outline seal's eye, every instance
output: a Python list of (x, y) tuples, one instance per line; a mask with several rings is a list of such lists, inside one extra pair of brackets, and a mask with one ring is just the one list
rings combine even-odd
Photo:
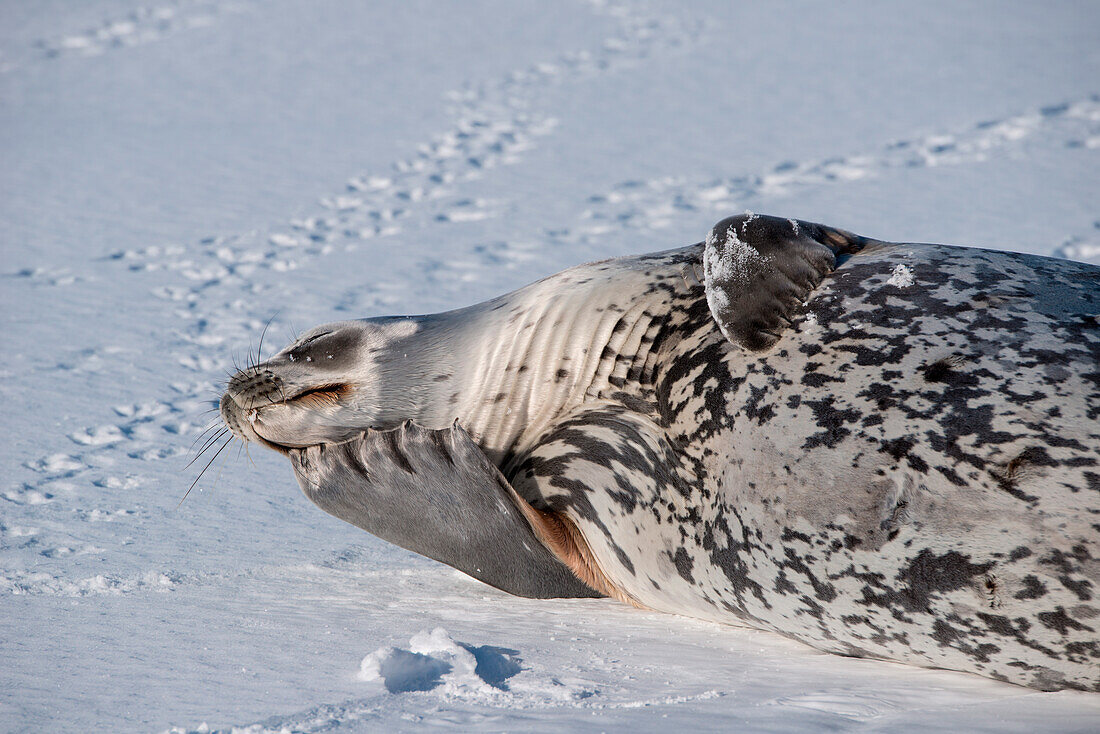
[(314, 343), (319, 339), (332, 333), (331, 331), (326, 331), (312, 336), (308, 338), (301, 343), (294, 348), (297, 349), (302, 349)]
[(331, 334), (331, 331), (326, 331), (309, 337), (289, 350), (288, 357), (290, 361), (314, 361), (315, 356), (314, 352), (318, 352), (316, 342), (322, 338)]

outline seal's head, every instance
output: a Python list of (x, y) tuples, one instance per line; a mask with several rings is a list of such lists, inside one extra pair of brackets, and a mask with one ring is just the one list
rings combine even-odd
[(394, 384), (394, 376), (401, 376), (405, 342), (420, 329), (415, 318), (386, 318), (328, 323), (309, 330), (270, 359), (238, 372), (231, 378), (219, 404), (222, 419), (237, 437), (247, 442), (252, 441), (284, 453), (289, 449), (345, 440), (368, 428), (389, 426), (394, 415), (409, 414), (408, 397)]

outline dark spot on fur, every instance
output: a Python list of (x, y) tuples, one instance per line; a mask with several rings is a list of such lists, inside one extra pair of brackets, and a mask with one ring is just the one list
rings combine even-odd
[(1048, 592), (1045, 586), (1035, 575), (1026, 575), (1023, 580), (1024, 588), (1013, 596), (1017, 599), (1028, 600), (1039, 599)]
[(921, 367), (920, 370), (923, 374), (925, 381), (933, 383), (938, 382), (946, 382), (955, 369), (963, 363), (963, 359), (956, 355), (940, 359)]
[(1011, 552), (1009, 558), (1011, 561), (1015, 561), (1030, 557), (1032, 553), (1031, 549), (1026, 546), (1019, 546)]
[(1087, 580), (1083, 579), (1075, 581), (1066, 575), (1060, 575), (1058, 580), (1064, 587), (1072, 592), (1082, 601), (1089, 601), (1093, 598), (1089, 591), (1092, 587), (1092, 583)]
[(935, 555), (928, 549), (924, 549), (895, 578), (905, 585), (899, 591), (884, 586), (879, 594), (869, 587), (864, 588), (864, 602), (889, 608), (899, 606), (910, 612), (928, 612), (932, 599), (942, 593), (955, 591), (972, 584), (974, 577), (986, 573), (994, 563), (975, 564), (970, 562), (970, 557), (954, 551), (950, 551), (941, 555)]
[(676, 553), (671, 557), (680, 576), (686, 581), (691, 584), (695, 584), (695, 580), (692, 574), (693, 566), (693, 561), (687, 551), (682, 547), (678, 547)]
[(886, 453), (892, 457), (895, 461), (899, 461), (909, 454), (910, 450), (915, 446), (915, 441), (908, 437), (904, 437), (883, 442), (880, 451)]
[(1041, 612), (1036, 615), (1042, 625), (1049, 629), (1056, 630), (1063, 636), (1067, 634), (1070, 629), (1081, 631), (1087, 631), (1092, 632), (1093, 628), (1084, 625), (1068, 616), (1062, 606), (1057, 606), (1053, 612)]
[(806, 438), (802, 445), (802, 449), (810, 449), (822, 446), (829, 448), (834, 448), (842, 442), (852, 432), (846, 425), (857, 422), (861, 417), (860, 412), (852, 408), (837, 409), (834, 405), (832, 396), (817, 400), (802, 400), (813, 410), (816, 426), (820, 431)]

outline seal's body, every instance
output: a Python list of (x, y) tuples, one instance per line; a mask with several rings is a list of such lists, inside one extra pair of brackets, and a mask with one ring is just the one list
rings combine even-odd
[(1100, 282), (1100, 268), (1065, 261), (956, 247), (885, 244), (804, 222), (749, 216), (721, 221), (704, 243), (677, 250), (580, 266), (479, 306), (433, 316), (345, 322), (317, 328), (271, 360), (232, 379), (221, 412), (236, 434), (288, 453), (307, 497), (337, 516), (511, 592), (532, 596), (610, 595), (645, 607), (777, 631), (824, 650), (967, 671), (1034, 687), (1100, 689)]

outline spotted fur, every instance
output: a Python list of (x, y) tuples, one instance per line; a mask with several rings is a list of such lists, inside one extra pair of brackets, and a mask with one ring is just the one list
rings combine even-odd
[[(622, 597), (649, 608), (769, 629), (832, 652), (966, 671), (1042, 689), (1100, 690), (1100, 304), (1100, 268), (1033, 256), (933, 245), (889, 245), (804, 222), (742, 216), (718, 224), (705, 243), (663, 253), (581, 266), (475, 308), (427, 318), (400, 348), (446, 340), (462, 358), (413, 370), (433, 390), (405, 417), (442, 430), (456, 418), (527, 503), (567, 518), (581, 533), (601, 571)], [(378, 373), (371, 394), (385, 396), (387, 377)], [(360, 428), (386, 422), (367, 416)]]

